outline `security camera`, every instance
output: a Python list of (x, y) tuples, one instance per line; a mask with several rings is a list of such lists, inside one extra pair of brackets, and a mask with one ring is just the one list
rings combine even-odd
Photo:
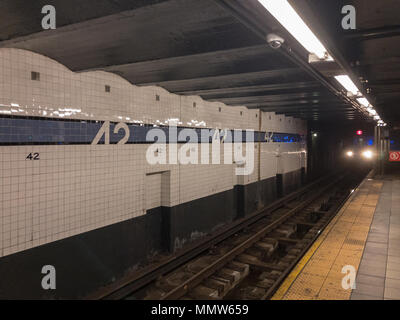
[(275, 49), (279, 49), (285, 41), (283, 38), (275, 34), (271, 34), (273, 33), (267, 35), (267, 41), (271, 48)]

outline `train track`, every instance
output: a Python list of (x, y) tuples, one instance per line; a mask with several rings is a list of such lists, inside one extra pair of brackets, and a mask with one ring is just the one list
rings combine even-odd
[(174, 257), (148, 270), (144, 270), (122, 283), (116, 288), (105, 289), (96, 297), (104, 299), (134, 299), (157, 300), (197, 299), (218, 300), (248, 300), (269, 299), (278, 287), (338, 211), (351, 192), (359, 183), (365, 175), (361, 174), (352, 175), (352, 179), (343, 173), (324, 177), (300, 190), (241, 220)]

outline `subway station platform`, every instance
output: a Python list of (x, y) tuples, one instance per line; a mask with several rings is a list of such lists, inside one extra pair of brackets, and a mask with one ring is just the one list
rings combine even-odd
[[(303, 258), (294, 269), (275, 294), (272, 300), (381, 300), (400, 299), (400, 176), (392, 175), (372, 178), (368, 176), (351, 196), (343, 207)], [(353, 288), (347, 288), (353, 283)], [(355, 283), (350, 280), (356, 278)]]

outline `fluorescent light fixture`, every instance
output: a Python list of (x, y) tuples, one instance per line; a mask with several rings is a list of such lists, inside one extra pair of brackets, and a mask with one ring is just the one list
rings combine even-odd
[(349, 76), (345, 75), (338, 75), (340, 76), (335, 76), (335, 78), (346, 90), (350, 92), (354, 95), (358, 95), (359, 91), (359, 90), (352, 80), (351, 80)]
[(377, 113), (373, 108), (369, 108), (367, 111), (372, 115), (374, 116), (378, 114)]
[(308, 52), (316, 55), (320, 59), (326, 59), (331, 58), (328, 53), (326, 49), (315, 35), (298, 14), (288, 2), (287, 0), (258, 0), (279, 22), (282, 26), (286, 28), (291, 34)]
[(367, 106), (368, 108), (370, 104), (369, 102), (366, 98), (358, 98), (357, 101), (363, 106), (367, 108)]

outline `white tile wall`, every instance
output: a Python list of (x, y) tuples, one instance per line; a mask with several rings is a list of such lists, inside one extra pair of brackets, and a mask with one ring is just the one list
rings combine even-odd
[(267, 179), (273, 177), (277, 174), (277, 171), (278, 157), (277, 157), (279, 149), (278, 145), (275, 143), (264, 143), (262, 144), (261, 145), (260, 166), (261, 174), (261, 178), (262, 180)]
[(305, 146), (300, 143), (293, 143), (289, 144), (285, 143), (279, 143), (278, 150), (279, 157), (278, 164), (278, 173), (284, 174), (290, 172), (300, 169), (304, 163), (304, 154), (306, 151)]
[[(0, 100), (0, 112), (6, 114), (56, 117), (76, 119), (90, 119), (135, 122), (151, 124), (165, 124), (172, 119), (178, 119), (179, 124), (185, 126), (196, 126), (192, 123), (200, 123), (203, 127), (215, 128), (250, 129), (259, 130), (259, 110), (242, 107), (229, 107), (222, 103), (205, 101), (197, 96), (180, 96), (170, 93), (159, 87), (137, 87), (115, 74), (99, 71), (95, 71), (83, 73), (73, 73), (62, 65), (46, 57), (27, 51), (18, 49), (2, 48), (0, 52)], [(276, 115), (272, 113), (262, 113), (263, 130), (272, 130), (292, 133), (296, 126), (289, 123), (285, 120), (294, 121), (291, 117), (285, 119), (285, 115)], [(31, 81), (31, 71), (40, 72), (40, 81)], [(105, 92), (105, 85), (110, 85), (111, 92)], [(301, 128), (305, 125), (302, 121), (298, 120)], [(192, 107), (194, 101), (197, 107)], [(159, 95), (159, 102), (155, 99)]]
[[(0, 160), (0, 176), (2, 181), (0, 188), (2, 255), (8, 254), (91, 230), (110, 224), (143, 215), (145, 207), (143, 203), (144, 167), (144, 157), (133, 148), (122, 146), (88, 146), (74, 145), (72, 146), (23, 146), (1, 147)], [(26, 156), (33, 151), (39, 153), (41, 161), (26, 161)]]
[(144, 195), (146, 202), (146, 208), (149, 209), (157, 208), (161, 206), (162, 204), (162, 173), (155, 173), (157, 174), (146, 175), (145, 180), (145, 190)]
[[(260, 166), (258, 160), (258, 143), (254, 152), (254, 171), (250, 176), (238, 177), (234, 174), (235, 164), (222, 165), (149, 165), (145, 159), (147, 145), (120, 145), (22, 146), (0, 146), (0, 256), (6, 255), (145, 214), (146, 210), (160, 205), (171, 206), (232, 189), (235, 184), (247, 184), (274, 176), (279, 170), (286, 172), (299, 169), (303, 160), (299, 154), (305, 147), (299, 144), (287, 144), (261, 143)], [(181, 126), (259, 130), (259, 110), (251, 110), (244, 107), (230, 107), (220, 103), (207, 102), (196, 96), (185, 97), (172, 94), (159, 87), (137, 87), (116, 75), (104, 72), (73, 73), (62, 65), (46, 57), (25, 50), (1, 48), (0, 53), (0, 114), (39, 116), (61, 118), (106, 120), (157, 125), (175, 123)], [(297, 133), (306, 133), (306, 124), (299, 120), (289, 119), (297, 122), (289, 124), (285, 116), (262, 112), (262, 131)], [(26, 156), (34, 151), (40, 154), (40, 161), (26, 161)], [(31, 71), (40, 72), (40, 81), (31, 81)], [(111, 92), (105, 92), (105, 85), (110, 86)]]
[[(234, 185), (232, 178), (233, 174), (233, 164), (224, 165), (224, 157), (223, 148), (220, 149), (220, 154), (221, 164), (212, 164), (212, 149), (210, 145), (203, 144), (200, 146), (209, 149), (209, 165), (203, 164), (193, 165), (195, 164), (185, 165), (179, 165), (179, 203), (183, 203), (232, 189)], [(199, 164), (201, 161), (201, 157), (199, 153)]]

